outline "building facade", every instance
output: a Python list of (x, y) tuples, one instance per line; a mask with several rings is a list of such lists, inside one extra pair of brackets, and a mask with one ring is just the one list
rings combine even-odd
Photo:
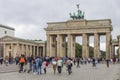
[(37, 56), (45, 56), (46, 55), (45, 52), (46, 51), (45, 48), (46, 50), (45, 46), (45, 42), (43, 41), (34, 41), (22, 39), (14, 37), (9, 36), (5, 36), (1, 38), (0, 39), (0, 46), (1, 44), (0, 51), (0, 56), (4, 57), (7, 56), (15, 58), (15, 57), (19, 55), (19, 57), (22, 53), (23, 54), (27, 56), (32, 56), (30, 55)]
[(0, 24), (0, 37), (7, 36), (5, 35), (11, 36), (15, 36), (15, 29), (14, 28), (3, 25)]

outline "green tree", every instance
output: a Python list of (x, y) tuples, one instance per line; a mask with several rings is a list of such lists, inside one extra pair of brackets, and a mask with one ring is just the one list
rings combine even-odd
[(82, 57), (82, 46), (78, 43), (76, 43), (76, 50), (75, 48), (76, 55), (74, 56), (78, 57)]
[(91, 59), (94, 55), (94, 48), (90, 46), (89, 49), (89, 57), (91, 57)]
[[(82, 57), (82, 45), (81, 45), (78, 43), (76, 43), (75, 54), (76, 52), (75, 56), (78, 57)], [(94, 48), (90, 46), (89, 49), (89, 57), (93, 57), (94, 55)], [(105, 58), (106, 55), (104, 54), (107, 52), (100, 50), (101, 54), (101, 57)]]

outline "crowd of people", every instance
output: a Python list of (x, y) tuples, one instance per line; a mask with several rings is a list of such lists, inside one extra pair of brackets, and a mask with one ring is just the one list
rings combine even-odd
[[(46, 74), (47, 73), (47, 69), (48, 65), (52, 65), (53, 69), (53, 72), (55, 75), (57, 70), (60, 75), (62, 71), (62, 68), (65, 64), (69, 71), (71, 72), (69, 73), (70, 75), (72, 71), (71, 71), (72, 67), (72, 59), (70, 58), (64, 58), (64, 59), (60, 57), (50, 57), (52, 58), (46, 57), (37, 57), (39, 56), (33, 57), (35, 56), (26, 57), (23, 55), (20, 56), (22, 57), (16, 57), (18, 61), (16, 61), (16, 66), (19, 62), (20, 69), (19, 70), (20, 74), (22, 71), (25, 72), (30, 73), (31, 72), (35, 74), (38, 74), (39, 75), (43, 73)], [(26, 67), (28, 64), (29, 68)], [(45, 72), (42, 72), (43, 71)]]
[(0, 64), (4, 64), (3, 63), (7, 66), (9, 65), (7, 64), (13, 64), (15, 61), (13, 57), (10, 57), (6, 56), (5, 58), (1, 57), (0, 58)]
[(92, 64), (92, 67), (96, 67), (96, 64), (101, 63), (99, 64), (106, 63), (106, 65), (108, 68), (110, 63), (111, 63), (115, 64), (120, 62), (120, 60), (117, 58), (109, 59), (111, 60), (106, 59), (106, 60), (102, 58), (97, 58), (99, 59), (91, 58), (85, 59), (78, 57), (74, 58), (62, 57), (64, 58), (58, 57), (46, 57), (32, 56), (34, 55), (30, 56), (26, 57), (26, 56), (22, 54), (21, 56), (17, 56), (14, 58), (6, 56), (4, 59), (1, 56), (0, 59), (0, 64), (4, 64), (3, 63), (7, 66), (9, 65), (7, 64), (12, 64), (14, 63), (19, 66), (19, 73), (24, 72), (36, 74), (40, 75), (44, 73), (45, 74), (47, 73), (47, 69), (49, 65), (51, 65), (53, 69), (53, 74), (56, 74), (57, 71), (60, 75), (62, 72), (63, 65), (64, 67), (65, 65), (67, 69), (65, 69), (69, 72), (67, 73), (70, 74), (72, 73), (72, 66), (76, 66), (76, 68), (80, 68), (80, 65), (87, 64)]

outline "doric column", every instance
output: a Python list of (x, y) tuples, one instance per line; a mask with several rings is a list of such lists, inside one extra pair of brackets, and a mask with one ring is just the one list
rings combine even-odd
[(40, 48), (40, 56), (42, 56), (43, 50), (42, 49), (42, 45)]
[(49, 56), (52, 57), (52, 36), (50, 36), (49, 48), (50, 49), (49, 52)]
[(6, 50), (6, 44), (4, 42), (3, 47), (3, 53), (4, 53), (3, 55), (4, 59), (6, 55), (7, 57), (6, 53), (7, 55)]
[(100, 38), (99, 36), (96, 32), (94, 35), (94, 57), (95, 59), (99, 58), (100, 54), (100, 44), (99, 46)]
[(119, 44), (118, 52), (119, 56), (119, 60), (120, 58), (120, 41), (118, 42)]
[(50, 35), (47, 35), (47, 51), (46, 56), (50, 56), (50, 51), (51, 47), (50, 49), (51, 45), (50, 40)]
[(11, 53), (10, 57), (15, 57), (15, 55), (13, 49), (13, 43), (11, 43)]
[(67, 42), (68, 46), (68, 47), (67, 51), (68, 49), (67, 53), (68, 51), (67, 56), (70, 57), (71, 57), (71, 34), (68, 34), (68, 44)]
[(28, 45), (26, 43), (26, 56), (31, 56), (29, 54)]
[(33, 45), (33, 55), (36, 56), (35, 53), (35, 45)]
[(76, 47), (75, 39), (76, 41), (75, 35), (72, 35), (71, 38), (71, 58), (75, 57), (75, 45)]
[(23, 45), (19, 44), (19, 56), (21, 56), (22, 52), (22, 46)]
[(41, 45), (40, 50), (40, 56), (42, 56), (43, 52), (43, 47)]
[(30, 45), (30, 57), (33, 53), (32, 52), (32, 45)]
[(114, 58), (115, 56), (115, 47), (116, 46), (112, 45), (112, 52)]
[(65, 57), (66, 55), (66, 47), (67, 49), (66, 44), (66, 35), (61, 35), (60, 38), (61, 36), (60, 41), (61, 39), (60, 44), (60, 57)]
[(60, 57), (65, 57), (66, 55), (66, 36), (65, 35), (61, 35), (60, 38)]
[(40, 46), (38, 46), (38, 55), (40, 58)]
[(57, 44), (56, 39), (56, 35), (52, 35), (54, 36), (50, 36), (50, 56), (52, 57), (53, 56), (57, 56)]
[(57, 56), (62, 57), (64, 57), (63, 53), (62, 42), (62, 38), (63, 40), (62, 35), (57, 35)]
[(82, 43), (83, 43), (82, 50), (82, 56), (83, 58), (88, 59), (89, 55), (88, 51), (89, 53), (88, 46), (88, 38), (87, 34), (83, 34)]
[(68, 55), (67, 53), (68, 57), (75, 57), (75, 36), (70, 34), (68, 34)]
[(16, 43), (17, 48), (16, 51), (16, 55), (19, 55), (19, 45), (20, 44)]
[(39, 46), (37, 46), (37, 57), (39, 53)]
[(110, 35), (111, 35), (109, 31), (107, 34), (106, 32), (106, 59), (110, 59)]
[(60, 56), (61, 53), (59, 52), (61, 51), (60, 48), (60, 43), (61, 39), (60, 41), (60, 35), (58, 33), (57, 38), (57, 56), (61, 57)]
[(28, 52), (29, 56), (31, 56), (30, 49), (30, 45), (28, 43)]
[(87, 35), (87, 46), (86, 50), (87, 48), (86, 52), (87, 60), (89, 57), (89, 35)]
[(24, 49), (23, 44), (21, 44), (22, 50), (21, 49), (21, 54), (24, 54), (24, 50), (22, 49)]
[(113, 47), (114, 48), (112, 44), (110, 46), (110, 59), (114, 57), (113, 51)]
[(119, 60), (120, 58), (120, 35), (117, 36), (118, 40), (118, 50)]
[(43, 46), (43, 57), (46, 56), (45, 53), (45, 46)]

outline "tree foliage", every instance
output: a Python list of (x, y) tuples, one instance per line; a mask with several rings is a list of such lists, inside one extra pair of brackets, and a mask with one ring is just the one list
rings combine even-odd
[[(74, 56), (79, 57), (77, 56), (82, 57), (82, 45), (81, 45), (78, 43), (76, 43), (76, 50), (75, 48), (76, 55)], [(94, 55), (94, 48), (90, 46), (89, 49), (89, 57), (93, 57)], [(101, 57), (105, 58), (105, 51), (100, 50), (101, 56)]]

